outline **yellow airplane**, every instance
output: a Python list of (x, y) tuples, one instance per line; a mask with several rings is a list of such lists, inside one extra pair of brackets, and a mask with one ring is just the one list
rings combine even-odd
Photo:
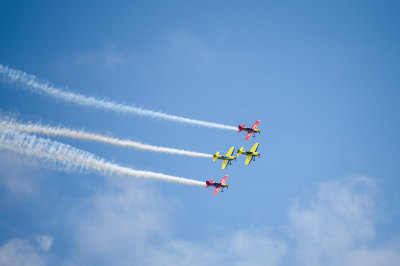
[(234, 151), (234, 147), (231, 147), (225, 156), (224, 155), (220, 155), (219, 152), (213, 154), (213, 161), (217, 161), (215, 160), (219, 159), (223, 160), (222, 168), (220, 169), (225, 169), (228, 164), (231, 164), (231, 160), (235, 160), (236, 162), (236, 157), (232, 156), (232, 155)]
[(250, 151), (244, 151), (242, 146), (237, 152), (237, 157), (238, 157), (242, 154), (243, 154), (247, 155), (246, 162), (245, 160), (245, 165), (247, 165), (252, 161), (254, 160), (255, 162), (255, 158), (256, 156), (260, 157), (260, 153), (258, 152), (257, 151), (259, 143), (255, 143), (255, 144), (251, 149)]

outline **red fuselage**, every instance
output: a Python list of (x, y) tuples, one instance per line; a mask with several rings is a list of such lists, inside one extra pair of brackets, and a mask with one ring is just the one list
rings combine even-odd
[(225, 183), (221, 183), (213, 182), (206, 181), (206, 187), (213, 186), (217, 188), (218, 187), (225, 188), (223, 187), (228, 187), (229, 185)]

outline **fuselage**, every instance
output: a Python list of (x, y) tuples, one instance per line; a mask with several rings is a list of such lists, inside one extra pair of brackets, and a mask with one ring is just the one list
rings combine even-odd
[(244, 128), (242, 129), (248, 132), (259, 133), (261, 132), (261, 130), (256, 128), (257, 129), (249, 128)]
[(225, 183), (209, 183), (209, 186), (220, 187), (228, 187), (229, 185)]
[(258, 152), (244, 151), (240, 153), (243, 153), (241, 154), (256, 156), (260, 156), (260, 153)]
[(226, 156), (222, 155), (220, 156), (216, 159), (229, 160), (233, 160), (237, 157), (231, 156)]
[(233, 156), (218, 155), (214, 155), (216, 154), (212, 155), (218, 159), (225, 160), (233, 160), (237, 158)]

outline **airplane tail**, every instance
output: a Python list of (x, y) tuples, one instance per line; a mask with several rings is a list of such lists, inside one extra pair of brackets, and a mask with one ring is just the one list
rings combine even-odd
[(218, 152), (214, 154), (213, 157), (213, 158), (214, 163), (217, 159), (219, 155), (219, 152)]
[(207, 179), (206, 184), (206, 188), (208, 188), (212, 182), (213, 180), (214, 179), (210, 179), (209, 182)]
[(239, 125), (238, 128), (238, 132), (240, 132), (244, 129), (245, 125), (244, 123), (243, 125)]
[(237, 157), (239, 157), (243, 152), (243, 147), (241, 147), (241, 148), (237, 150)]

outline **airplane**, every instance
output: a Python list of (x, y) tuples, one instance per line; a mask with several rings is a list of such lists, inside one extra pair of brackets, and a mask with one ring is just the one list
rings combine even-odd
[(245, 160), (245, 165), (249, 165), (250, 162), (254, 160), (255, 162), (255, 158), (256, 156), (260, 157), (261, 154), (258, 152), (257, 151), (259, 143), (255, 143), (255, 144), (251, 149), (250, 151), (244, 151), (242, 146), (237, 152), (237, 157), (238, 157), (242, 154), (243, 154), (247, 155), (246, 162)]
[(213, 184), (212, 180), (213, 181), (212, 179), (206, 181), (206, 188), (208, 188), (210, 186), (215, 186), (215, 189), (213, 195), (217, 195), (220, 190), (222, 189), (222, 193), (225, 186), (228, 190), (228, 187), (229, 185), (225, 183), (225, 182), (228, 177), (228, 175), (225, 175), (221, 180), (219, 183), (215, 182)]
[(224, 155), (220, 155), (219, 152), (213, 154), (213, 161), (217, 161), (215, 160), (219, 159), (223, 160), (223, 163), (221, 169), (225, 169), (228, 164), (231, 165), (231, 160), (235, 160), (236, 162), (236, 157), (232, 156), (234, 149), (234, 147), (231, 147), (225, 156)]
[(241, 125), (238, 126), (238, 132), (241, 132), (242, 130), (247, 131), (247, 136), (246, 134), (245, 140), (248, 140), (252, 135), (254, 132), (254, 136), (252, 137), (255, 137), (255, 133), (259, 133), (262, 131), (258, 129), (257, 128), (260, 122), (260, 120), (259, 120), (255, 122), (255, 123), (251, 128), (245, 127), (245, 124)]

